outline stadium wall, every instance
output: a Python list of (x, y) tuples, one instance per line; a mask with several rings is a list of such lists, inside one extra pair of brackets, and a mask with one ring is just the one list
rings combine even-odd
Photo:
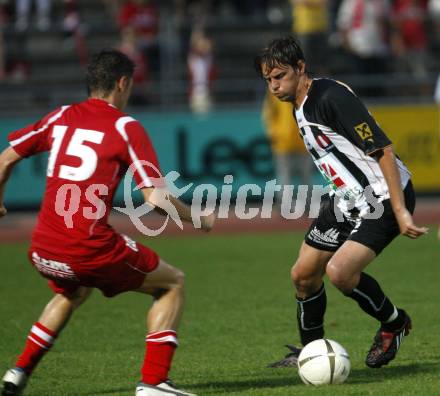
[[(136, 118), (146, 127), (156, 148), (163, 172), (178, 171), (180, 175), (176, 183), (179, 188), (191, 183), (197, 185), (205, 183), (214, 184), (219, 190), (224, 183), (224, 174), (234, 175), (233, 184), (233, 196), (240, 185), (251, 183), (263, 187), (266, 182), (274, 178), (271, 151), (262, 125), (260, 112), (255, 110), (213, 112), (204, 116), (196, 116), (189, 113), (161, 114), (135, 114)], [(394, 144), (398, 153), (413, 173), (413, 179), (418, 193), (429, 194), (440, 194), (440, 112), (437, 106), (375, 106), (370, 109)], [(30, 209), (38, 207), (44, 190), (47, 155), (38, 155), (19, 164), (6, 191), (5, 204), (12, 209)], [(30, 119), (0, 119), (0, 127), (2, 132), (1, 147), (6, 147), (8, 133), (34, 121)], [(120, 188), (116, 197), (118, 202), (122, 202), (122, 189)], [(316, 172), (315, 183), (321, 184), (321, 177)]]

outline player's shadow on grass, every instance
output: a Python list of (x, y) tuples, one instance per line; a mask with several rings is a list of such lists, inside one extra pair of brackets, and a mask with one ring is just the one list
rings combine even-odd
[[(186, 384), (185, 387), (196, 390), (198, 389), (203, 390), (202, 394), (209, 393), (215, 393), (236, 392), (251, 389), (267, 389), (283, 387), (289, 387), (297, 385), (303, 385), (297, 373), (293, 373), (285, 368), (286, 377), (271, 377), (233, 381), (217, 381), (202, 383), (196, 383)], [(376, 370), (367, 368), (355, 369), (351, 372), (347, 383), (348, 385), (365, 384), (379, 382), (400, 377), (406, 377), (409, 375), (413, 376), (418, 374), (439, 373), (440, 363), (414, 363), (409, 365), (391, 366)]]
[(117, 388), (116, 387), (112, 389), (102, 390), (98, 391), (98, 390), (88, 392), (80, 393), (76, 392), (70, 396), (90, 396), (111, 395), (119, 395), (122, 393), (126, 394), (131, 393), (133, 393), (133, 387), (129, 387), (121, 388), (123, 387)]
[(351, 371), (348, 381), (351, 384), (359, 384), (383, 381), (400, 377), (408, 377), (408, 375), (413, 376), (419, 374), (438, 373), (440, 370), (440, 363), (428, 362), (430, 363), (414, 363), (403, 365), (386, 366), (380, 369), (355, 369)]
[(301, 380), (297, 377), (290, 375), (286, 372), (286, 377), (270, 378), (266, 378), (231, 381), (215, 381), (203, 383), (186, 384), (185, 387), (195, 389), (193, 390), (202, 389), (201, 394), (210, 393), (217, 393), (234, 392), (258, 388), (259, 389), (285, 387), (302, 384)]

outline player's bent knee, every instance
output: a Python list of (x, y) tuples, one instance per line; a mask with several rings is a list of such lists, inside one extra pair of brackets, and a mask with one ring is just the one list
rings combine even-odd
[(157, 286), (152, 288), (150, 287), (147, 292), (152, 295), (156, 298), (159, 298), (164, 295), (171, 291), (175, 294), (180, 295), (183, 299), (185, 291), (185, 275), (181, 270), (175, 269), (172, 274), (168, 279), (166, 283), (162, 284), (161, 286)]
[(292, 282), (296, 285), (300, 284), (303, 280), (303, 276), (302, 272), (296, 262), (291, 269), (290, 273)]
[(322, 282), (322, 277), (318, 274), (312, 274), (308, 271), (305, 271), (303, 266), (297, 261), (291, 270), (291, 278), (293, 283), (298, 291), (308, 294), (316, 291), (316, 288), (319, 288)]
[(326, 268), (326, 272), (329, 279), (332, 284), (337, 288), (343, 292), (347, 292), (352, 290), (356, 285), (353, 285), (353, 277), (345, 271), (343, 267), (338, 265), (330, 261)]
[(161, 259), (158, 267), (153, 271), (147, 274), (141, 287), (134, 291), (150, 294), (157, 298), (171, 290), (174, 290), (183, 293), (185, 284), (185, 274), (179, 269), (169, 264), (162, 260)]

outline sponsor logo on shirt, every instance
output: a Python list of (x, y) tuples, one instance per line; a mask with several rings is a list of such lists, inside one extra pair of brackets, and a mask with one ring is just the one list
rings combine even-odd
[(43, 273), (53, 278), (59, 278), (71, 280), (78, 280), (74, 272), (68, 264), (61, 262), (53, 260), (45, 259), (41, 257), (34, 251), (32, 254), (32, 260), (39, 272)]
[(373, 134), (367, 122), (364, 122), (354, 127), (355, 130), (361, 138), (363, 140), (372, 140), (373, 136)]
[(314, 242), (321, 243), (332, 246), (338, 246), (338, 242), (339, 232), (335, 228), (331, 228), (325, 232), (323, 234), (316, 226), (310, 231), (309, 235), (309, 239), (310, 237)]

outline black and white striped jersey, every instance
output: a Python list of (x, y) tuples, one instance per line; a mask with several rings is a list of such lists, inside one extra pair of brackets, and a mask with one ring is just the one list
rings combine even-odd
[[(295, 115), (303, 141), (319, 170), (331, 187), (338, 200), (339, 209), (349, 218), (354, 214), (361, 217), (370, 210), (367, 200), (366, 187), (371, 186), (373, 195), (379, 202), (389, 198), (389, 192), (387, 184), (374, 153), (392, 144), (361, 101), (348, 86), (335, 80), (323, 79), (314, 79), (307, 95), (299, 109), (295, 111)], [(397, 164), (400, 174), (403, 189), (410, 179), (410, 173), (401, 160), (397, 158)]]

